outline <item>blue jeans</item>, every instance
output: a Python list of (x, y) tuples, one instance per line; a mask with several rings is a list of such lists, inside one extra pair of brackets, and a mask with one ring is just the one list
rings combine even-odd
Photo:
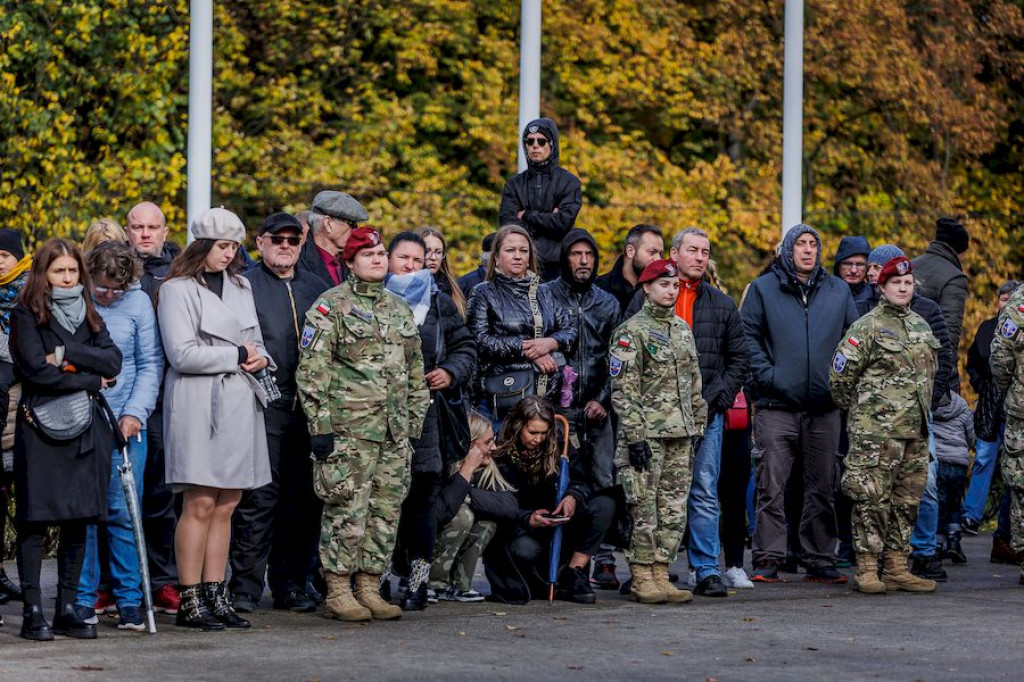
[(1001, 438), (994, 442), (978, 439), (976, 443), (976, 455), (970, 480), (961, 513), (962, 518), (980, 522), (983, 517), (998, 455)]
[(934, 435), (929, 434), (929, 448), (931, 457), (928, 469), (927, 482), (919, 506), (917, 519), (911, 539), (911, 545), (914, 555), (920, 557), (930, 557), (935, 555), (937, 550), (938, 510), (938, 462), (935, 455)]
[[(98, 542), (103, 541), (109, 543), (109, 559), (114, 598), (118, 607), (129, 606), (139, 607), (142, 601), (141, 576), (138, 557), (128, 508), (118, 469), (122, 461), (121, 453), (114, 449), (108, 496), (108, 520), (105, 526), (90, 525), (88, 529), (84, 562), (79, 581), (76, 604), (92, 608), (96, 601), (100, 577)], [(142, 489), (147, 450), (147, 434), (143, 429), (140, 442), (137, 437), (129, 439), (128, 456), (133, 470), (140, 511)]]
[(718, 559), (720, 548), (719, 526), (720, 510), (718, 498), (718, 482), (721, 469), (721, 460), (724, 425), (723, 415), (719, 414), (710, 419), (704, 435), (694, 453), (692, 483), (687, 505), (689, 536), (688, 557), (690, 566), (695, 570), (698, 582), (709, 576), (719, 574)]

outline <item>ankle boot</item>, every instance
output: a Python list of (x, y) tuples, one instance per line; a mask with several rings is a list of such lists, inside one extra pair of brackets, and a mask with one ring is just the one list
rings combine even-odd
[(665, 594), (669, 603), (685, 603), (691, 601), (693, 597), (692, 593), (687, 590), (681, 590), (675, 587), (670, 580), (667, 563), (655, 563), (652, 567), (652, 577), (656, 588)]
[(85, 623), (76, 612), (73, 603), (66, 603), (59, 599), (57, 603), (56, 614), (53, 621), (52, 633), (79, 639), (96, 639), (98, 635), (96, 625)]
[(225, 628), (224, 623), (212, 616), (200, 592), (200, 585), (179, 585), (180, 604), (176, 618), (176, 626), (195, 628), (205, 631), (219, 631)]
[(330, 572), (325, 570), (324, 575), (327, 586), (327, 596), (325, 604), (329, 617), (346, 622), (361, 622), (370, 621), (372, 617), (371, 611), (358, 602), (353, 595), (349, 575)]
[(24, 601), (24, 595), (20, 586), (12, 581), (6, 574), (4, 569), (0, 567), (0, 604), (10, 601)]
[(632, 598), (636, 601), (647, 604), (662, 604), (668, 602), (668, 595), (658, 587), (654, 580), (651, 566), (631, 563), (629, 567), (631, 575), (630, 592)]
[(202, 583), (202, 595), (211, 615), (217, 620), (223, 623), (225, 627), (242, 629), (251, 627), (251, 623), (237, 615), (235, 611), (227, 597), (227, 586), (224, 581)]
[(888, 591), (894, 591), (898, 590), (923, 593), (932, 592), (936, 590), (936, 582), (932, 580), (921, 578), (907, 570), (908, 553), (898, 553), (890, 552), (885, 559), (884, 568), (881, 579)]
[(400, 618), (402, 613), (402, 609), (384, 601), (379, 594), (379, 575), (359, 572), (355, 576), (355, 586), (354, 595), (356, 600), (370, 611), (374, 619), (383, 620), (390, 620)]
[(402, 611), (417, 611), (426, 609), (428, 604), (427, 599), (427, 594), (430, 564), (423, 559), (416, 559), (412, 562), (408, 587), (399, 605)]
[(886, 585), (879, 579), (878, 570), (878, 561), (877, 556), (870, 554), (858, 554), (856, 558), (856, 570), (855, 579), (857, 591), (867, 594), (886, 594)]
[(30, 605), (26, 604), (23, 611), (23, 619), (20, 636), (25, 639), (35, 641), (52, 641), (54, 638), (53, 631), (43, 615), (41, 607), (37, 605)]

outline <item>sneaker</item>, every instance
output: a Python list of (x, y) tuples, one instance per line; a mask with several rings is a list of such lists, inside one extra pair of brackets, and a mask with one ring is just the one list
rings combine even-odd
[(117, 607), (111, 592), (107, 591), (99, 591), (97, 601), (95, 602), (94, 609), (95, 615), (112, 614), (117, 613)]
[(944, 582), (948, 579), (948, 575), (942, 567), (939, 557), (934, 556), (920, 557), (914, 556), (911, 561), (910, 572), (919, 577), (940, 582)]
[(828, 565), (819, 567), (812, 567), (808, 568), (804, 581), (807, 582), (813, 582), (829, 584), (847, 584), (848, 578), (837, 570), (836, 566)]
[(965, 517), (963, 517), (960, 523), (962, 532), (974, 536), (978, 535), (980, 528), (980, 521), (979, 521)]
[(94, 625), (98, 624), (99, 620), (97, 614), (98, 612), (93, 608), (76, 604), (74, 607), (75, 611), (80, 619), (87, 624)]
[[(294, 613), (310, 613), (316, 610), (317, 606), (315, 602), (307, 595), (305, 591), (296, 588), (289, 591), (282, 597), (274, 596), (273, 608), (280, 610), (288, 610)], [(236, 597), (235, 608), (237, 612), (237, 598)]]
[(615, 564), (611, 563), (604, 563), (595, 565), (591, 581), (597, 589), (606, 590), (615, 590), (620, 588), (621, 584), (616, 575), (615, 570)]
[(117, 629), (143, 632), (147, 629), (143, 619), (139, 607), (135, 606), (124, 606), (120, 611), (120, 617), (117, 625)]
[(796, 574), (800, 572), (801, 566), (805, 571), (810, 570), (808, 565), (804, 563), (801, 559), (794, 555), (789, 555), (786, 560), (778, 565), (778, 571), (784, 573), (789, 573)]
[(697, 579), (695, 570), (690, 570), (687, 575), (687, 579), (685, 585), (693, 587), (697, 586)]
[(559, 599), (584, 604), (592, 604), (596, 602), (596, 595), (591, 587), (585, 568), (567, 566), (561, 571), (557, 585), (556, 594)]
[(180, 597), (176, 588), (170, 584), (165, 584), (159, 588), (153, 593), (152, 598), (154, 611), (158, 613), (164, 613), (170, 615), (177, 615), (180, 604)]
[(750, 579), (755, 582), (776, 583), (781, 581), (777, 564), (769, 562), (754, 566)]
[(834, 565), (838, 568), (851, 568), (854, 562), (854, 553), (852, 545), (846, 542), (840, 542), (839, 547), (836, 553)]
[(946, 538), (941, 553), (941, 558), (950, 560), (954, 565), (962, 565), (967, 563), (967, 558), (961, 546), (959, 534), (950, 533)]
[(433, 589), (428, 587), (426, 594), (427, 604), (437, 604), (439, 600), (437, 592)]
[(238, 613), (251, 613), (255, 611), (259, 602), (250, 595), (244, 594), (231, 594), (231, 607)]
[(456, 588), (454, 588), (453, 600), (459, 602), (468, 603), (484, 601), (485, 597), (480, 593), (472, 589), (465, 591), (460, 590)]
[(722, 576), (723, 583), (727, 586), (736, 589), (753, 589), (754, 585), (742, 567), (736, 566), (728, 568)]
[(720, 598), (728, 596), (728, 592), (721, 578), (718, 574), (712, 574), (697, 582), (694, 591), (695, 595)]

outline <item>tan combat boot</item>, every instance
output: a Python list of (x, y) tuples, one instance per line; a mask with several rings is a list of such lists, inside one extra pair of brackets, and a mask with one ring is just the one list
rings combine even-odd
[(693, 600), (693, 595), (691, 591), (677, 589), (671, 582), (669, 578), (669, 566), (665, 563), (656, 563), (652, 566), (653, 580), (657, 589), (665, 593), (669, 603), (685, 603)]
[(632, 578), (630, 590), (631, 596), (635, 601), (647, 604), (662, 604), (668, 602), (668, 595), (654, 584), (651, 565), (629, 564), (630, 571)]
[(351, 622), (362, 622), (371, 620), (372, 616), (371, 611), (359, 603), (355, 598), (351, 590), (349, 575), (324, 571), (327, 588), (327, 594), (325, 604), (329, 616), (342, 621)]
[(936, 590), (936, 581), (920, 578), (907, 570), (907, 554), (903, 553), (888, 552), (885, 558), (884, 568), (881, 579), (888, 591), (894, 591), (898, 590), (923, 593), (932, 592)]
[(855, 577), (856, 585), (856, 589), (861, 592), (867, 594), (886, 594), (886, 585), (878, 578), (878, 559), (876, 555), (866, 554), (858, 554), (856, 562), (857, 566)]
[(400, 607), (388, 603), (380, 596), (379, 591), (380, 576), (359, 571), (355, 576), (355, 599), (370, 611), (373, 619), (384, 620), (393, 620), (401, 617), (402, 613)]

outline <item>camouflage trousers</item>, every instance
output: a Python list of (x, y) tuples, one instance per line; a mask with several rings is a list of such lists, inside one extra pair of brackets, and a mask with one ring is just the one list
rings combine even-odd
[(623, 489), (625, 500), (633, 518), (630, 548), (625, 555), (629, 563), (649, 565), (655, 563), (671, 563), (675, 561), (685, 529), (688, 499), (692, 478), (693, 450), (691, 438), (678, 439), (648, 439), (653, 456), (647, 471), (639, 471), (629, 465), (618, 469), (618, 480)]
[(853, 503), (852, 521), (854, 550), (858, 554), (877, 555), (883, 551), (900, 554), (909, 552), (911, 535), (916, 521), (920, 500), (926, 484), (929, 455), (927, 439), (889, 439), (882, 437), (866, 437), (851, 432), (849, 453), (844, 461), (846, 469), (841, 480), (842, 491)]
[(1001, 476), (1008, 489), (1010, 496), (1010, 526), (1011, 546), (1014, 552), (1024, 551), (1024, 419), (1007, 414), (1005, 430), (1003, 437), (1000, 465)]
[(413, 449), (407, 440), (397, 441), (390, 440), (380, 443), (340, 436), (336, 436), (334, 452), (325, 460), (314, 463), (313, 473), (314, 491), (325, 504), (321, 518), (320, 557), (325, 571), (343, 574), (362, 572), (378, 575), (383, 573), (389, 564), (394, 549), (401, 506), (409, 487), (411, 476), (410, 463)]
[(436, 557), (431, 566), (430, 575), (431, 587), (436, 590), (443, 590), (451, 586), (466, 592), (472, 588), (472, 580), (479, 558), (497, 531), (497, 522), (491, 521), (477, 520), (468, 505), (464, 504), (453, 519), (440, 533), (435, 553)]

